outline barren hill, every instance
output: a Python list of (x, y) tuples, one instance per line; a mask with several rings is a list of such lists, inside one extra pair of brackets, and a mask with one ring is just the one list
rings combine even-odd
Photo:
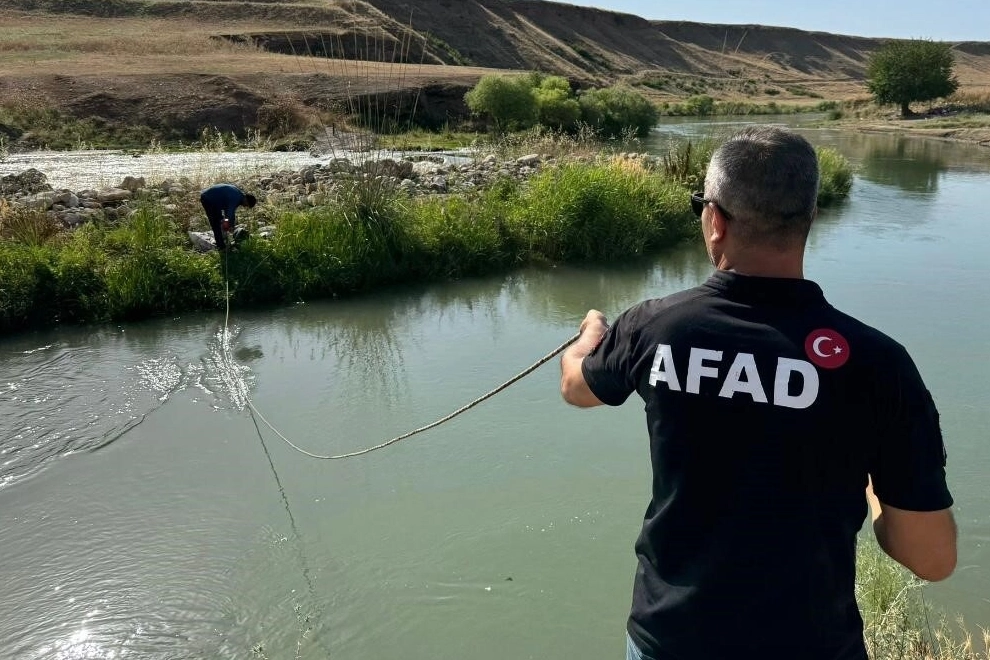
[[(883, 40), (763, 26), (735, 26), (647, 20), (636, 16), (542, 0), (95, 0), (3, 0), (0, 19), (0, 104), (11, 99), (54, 106), (79, 116), (102, 116), (105, 120), (170, 126), (185, 134), (208, 124), (239, 132), (255, 124), (260, 106), (288, 98), (307, 106), (348, 103), (363, 95), (418, 94), (422, 115), (438, 124), (463, 114), (462, 93), (488, 70), (537, 70), (565, 75), (579, 86), (625, 80), (658, 98), (679, 98), (703, 92), (722, 99), (803, 102), (820, 98), (840, 99), (863, 94), (865, 59)], [(990, 88), (990, 43), (955, 43), (958, 75), (964, 87)]]

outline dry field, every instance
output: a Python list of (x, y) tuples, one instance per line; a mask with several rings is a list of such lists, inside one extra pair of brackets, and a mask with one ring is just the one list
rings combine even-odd
[[(250, 125), (260, 106), (275, 103), (325, 108), (363, 94), (415, 94), (423, 109), (442, 123), (464, 115), (463, 94), (482, 74), (536, 69), (561, 74), (586, 84), (660, 80), (640, 89), (657, 101), (677, 102), (695, 94), (707, 94), (718, 100), (758, 104), (817, 105), (820, 101), (864, 98), (863, 65), (877, 40), (775, 28), (659, 22), (563, 4), (490, 2), (454, 3), (438, 0), (270, 0), (249, 3), (215, 0), (4, 0), (0, 15), (0, 104), (53, 108), (77, 118), (100, 117), (120, 123), (176, 126), (186, 133), (199, 124), (240, 131)], [(967, 44), (957, 49), (957, 72), (964, 93), (979, 95), (990, 89), (990, 44)], [(938, 126), (960, 137), (983, 126)], [(327, 49), (356, 59), (312, 57)]]

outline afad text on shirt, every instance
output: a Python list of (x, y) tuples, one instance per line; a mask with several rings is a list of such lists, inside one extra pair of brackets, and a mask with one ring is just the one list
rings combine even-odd
[[(820, 386), (818, 370), (809, 361), (777, 357), (776, 369), (770, 381), (770, 374), (760, 375), (754, 354), (739, 352), (729, 362), (730, 353), (691, 346), (686, 377), (683, 388), (674, 364), (671, 345), (659, 343), (650, 372), (649, 384), (654, 387), (663, 382), (669, 390), (691, 394), (700, 394), (702, 379), (713, 379), (720, 383), (719, 397), (730, 399), (737, 395), (749, 395), (754, 402), (795, 409), (807, 409), (817, 401)], [(799, 376), (801, 386), (797, 392), (790, 386), (793, 375)], [(772, 401), (763, 382), (772, 382)]]

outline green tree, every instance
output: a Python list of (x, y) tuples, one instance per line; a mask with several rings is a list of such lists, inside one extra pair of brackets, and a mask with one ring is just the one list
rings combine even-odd
[(659, 113), (657, 109), (649, 100), (629, 87), (617, 86), (586, 91), (579, 98), (583, 121), (596, 128), (608, 137), (616, 137), (631, 129), (640, 137), (645, 137), (658, 121)]
[(951, 95), (958, 88), (959, 82), (953, 74), (954, 57), (949, 44), (927, 40), (894, 40), (886, 43), (870, 57), (867, 69), (867, 87), (879, 105), (900, 104), (902, 117), (911, 116), (910, 103), (916, 101), (926, 101)]
[(573, 130), (581, 118), (581, 108), (567, 80), (559, 76), (549, 76), (542, 79), (534, 89), (539, 123), (545, 126), (566, 130)]
[(489, 117), (498, 132), (531, 127), (537, 121), (537, 104), (533, 87), (535, 81), (533, 75), (517, 76), (505, 76), (494, 74), (489, 74), (482, 77), (474, 88), (465, 94), (465, 100), (471, 112)]

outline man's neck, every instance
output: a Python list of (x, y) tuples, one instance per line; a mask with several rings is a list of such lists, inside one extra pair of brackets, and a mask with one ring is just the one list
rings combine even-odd
[(746, 276), (780, 278), (803, 279), (803, 255), (797, 255), (786, 253), (764, 251), (759, 253), (751, 253), (741, 257), (729, 258), (723, 255), (716, 267), (720, 270), (732, 271)]

